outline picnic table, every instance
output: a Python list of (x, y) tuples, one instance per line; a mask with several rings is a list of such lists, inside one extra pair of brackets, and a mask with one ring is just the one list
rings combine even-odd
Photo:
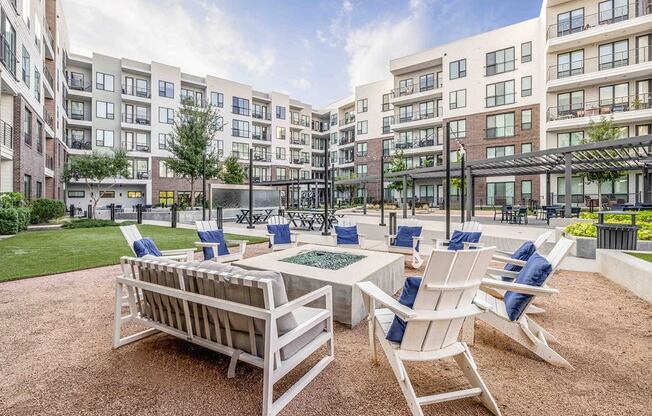
[[(264, 223), (268, 220), (272, 213), (274, 209), (259, 209), (252, 211), (252, 222), (255, 224)], [(243, 223), (248, 222), (249, 213), (249, 209), (240, 209), (241, 214), (236, 214), (236, 223)]]
[(324, 221), (324, 212), (315, 210), (295, 210), (291, 211), (286, 211), (287, 216), (290, 223), (293, 227), (298, 228), (306, 229), (313, 232), (315, 224), (319, 224), (320, 226), (319, 230), (323, 230), (325, 222), (327, 223), (330, 229), (337, 221), (337, 217), (342, 217), (342, 215), (336, 215), (334, 210), (329, 210), (327, 221)]

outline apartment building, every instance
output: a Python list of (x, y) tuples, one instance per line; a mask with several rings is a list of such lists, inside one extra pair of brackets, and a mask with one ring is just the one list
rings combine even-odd
[(0, 76), (1, 80), (0, 99), (0, 192), (22, 192), (27, 200), (43, 197), (63, 199), (63, 185), (59, 179), (65, 162), (66, 148), (63, 138), (64, 127), (63, 116), (63, 71), (65, 54), (61, 52), (67, 49), (67, 33), (60, 0), (1, 0), (0, 5)]

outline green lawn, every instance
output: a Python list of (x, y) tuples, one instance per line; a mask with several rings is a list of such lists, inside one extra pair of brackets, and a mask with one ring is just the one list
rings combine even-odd
[[(118, 227), (103, 227), (101, 228), (63, 229), (22, 232), (14, 237), (0, 240), (0, 282), (17, 279), (116, 264), (121, 256), (133, 254)], [(173, 249), (192, 248), (197, 240), (196, 230), (164, 227), (149, 225), (139, 225), (141, 235), (153, 238), (160, 250)], [(227, 239), (244, 239), (252, 243), (267, 241), (263, 238), (249, 237), (227, 234)]]
[(635, 257), (639, 258), (648, 262), (652, 263), (652, 253), (627, 253)]

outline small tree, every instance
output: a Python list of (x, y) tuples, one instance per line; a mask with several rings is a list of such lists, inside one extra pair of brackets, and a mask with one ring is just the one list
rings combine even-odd
[[(407, 170), (407, 162), (405, 158), (402, 150), (397, 150), (392, 157), (388, 171), (392, 173), (399, 172)], [(400, 192), (403, 190), (403, 181), (396, 181), (391, 183), (387, 188)]]
[(65, 183), (69, 183), (74, 180), (76, 181), (83, 180), (87, 188), (92, 200), (92, 215), (95, 219), (96, 207), (102, 197), (100, 187), (108, 187), (104, 185), (101, 186), (101, 182), (107, 179), (113, 179), (113, 183), (109, 184), (108, 188), (111, 188), (117, 184), (118, 177), (128, 175), (128, 170), (129, 164), (125, 152), (121, 150), (114, 153), (101, 153), (95, 152), (88, 154), (71, 157), (62, 174), (62, 179)]
[(195, 206), (194, 184), (199, 179), (203, 177), (207, 179), (217, 176), (219, 169), (219, 157), (212, 145), (213, 139), (217, 132), (223, 128), (222, 120), (217, 111), (212, 105), (202, 106), (190, 99), (183, 100), (175, 118), (174, 126), (167, 149), (173, 156), (166, 161), (167, 167), (190, 182), (191, 190), (191, 206)]
[(243, 184), (245, 179), (245, 171), (242, 165), (238, 162), (238, 158), (232, 155), (226, 158), (221, 169), (218, 173), (217, 176), (223, 183), (228, 184)]
[[(594, 143), (618, 139), (620, 135), (620, 128), (614, 125), (613, 120), (602, 117), (599, 122), (590, 121), (587, 133), (588, 138), (583, 139), (583, 143)], [(611, 182), (619, 179), (622, 175), (622, 173), (618, 171), (596, 171), (592, 172), (583, 172), (578, 175), (584, 178), (589, 183), (597, 183), (598, 187), (598, 198), (599, 204), (602, 204), (602, 183)], [(619, 155), (614, 154), (614, 158)]]

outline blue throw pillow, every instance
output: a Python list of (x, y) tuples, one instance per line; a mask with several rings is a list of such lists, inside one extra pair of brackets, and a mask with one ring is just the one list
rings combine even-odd
[[(274, 244), (291, 244), (291, 235), (290, 228), (289, 224), (281, 224), (269, 225), (268, 223), (267, 227), (268, 233), (273, 234), (274, 236)], [(272, 245), (270, 240), (269, 246), (271, 249)]]
[[(419, 277), (409, 277), (405, 279), (404, 287), (398, 302), (403, 305), (412, 308), (414, 304), (422, 279)], [(399, 317), (395, 316), (395, 317), (385, 338), (390, 341), (399, 343), (402, 341), (406, 327), (406, 322)]]
[(357, 231), (357, 225), (345, 227), (341, 226), (334, 226), (336, 232), (337, 240), (337, 244), (350, 244), (355, 245), (359, 244), (358, 232)]
[[(219, 243), (218, 250), (218, 256), (228, 255), (230, 253), (224, 236), (223, 230), (211, 230), (207, 231), (197, 231), (201, 242), (210, 243)], [(214, 251), (212, 247), (203, 247), (204, 260), (209, 260), (215, 257)]]
[[(516, 279), (515, 283), (523, 284), (540, 287), (544, 284), (549, 275), (552, 271), (552, 267), (548, 261), (542, 256), (535, 252), (528, 260)], [(511, 291), (507, 291), (504, 296), (504, 302), (508, 316), (511, 321), (515, 321), (519, 319), (534, 296)]]
[[(536, 252), (536, 247), (532, 241), (525, 241), (511, 256), (511, 258), (519, 260), (526, 261)], [(504, 267), (504, 270), (509, 271), (519, 272), (522, 270), (522, 266), (507, 263)], [(514, 279), (507, 277), (503, 277), (502, 280), (505, 281), (513, 281)]]
[(133, 243), (133, 248), (135, 252), (137, 257), (143, 257), (149, 255), (159, 257), (163, 255), (158, 249), (156, 245), (151, 238), (145, 237), (140, 240), (138, 240)]
[(448, 250), (454, 251), (463, 250), (465, 242), (472, 243), (478, 243), (481, 236), (481, 232), (466, 232), (455, 230), (450, 240), (449, 241)]
[[(404, 247), (413, 248), (413, 237), (417, 237), (421, 235), (422, 230), (422, 226), (399, 226), (397, 232), (396, 237), (394, 241), (394, 246), (399, 247)], [(419, 250), (419, 242), (417, 242), (416, 249), (417, 253)]]

